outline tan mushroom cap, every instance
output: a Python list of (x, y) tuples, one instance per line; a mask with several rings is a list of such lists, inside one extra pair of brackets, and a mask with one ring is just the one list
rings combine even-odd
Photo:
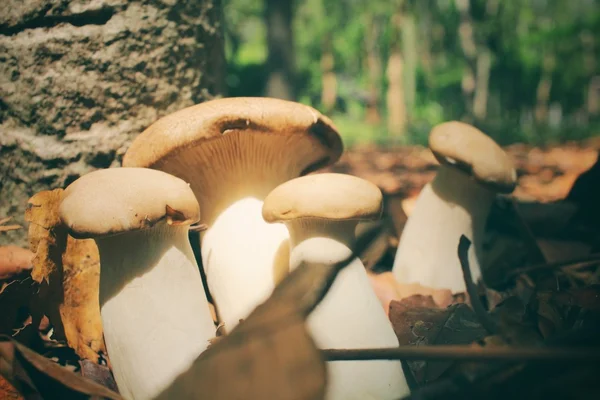
[(296, 178), (280, 185), (267, 196), (264, 202), (262, 212), (264, 220), (270, 223), (288, 221), (303, 218), (315, 218), (341, 221), (346, 220), (370, 220), (380, 218), (382, 211), (382, 192), (377, 186), (366, 180), (350, 175), (331, 173), (322, 173)]
[(456, 121), (450, 121), (438, 125), (433, 128), (429, 136), (429, 147), (438, 161), (442, 164), (453, 166), (471, 175), (482, 184), (495, 191), (502, 193), (509, 193), (514, 190), (517, 180), (516, 170), (511, 160), (504, 150), (491, 138), (476, 128), (468, 124)]
[(200, 218), (200, 211), (198, 203), (188, 184), (184, 181), (161, 171), (142, 168), (112, 168), (92, 172), (79, 178), (66, 188), (59, 209), (60, 218), (67, 227), (74, 238), (90, 238), (106, 236), (149, 228), (163, 219), (170, 225), (187, 225), (197, 222)]
[(221, 137), (235, 131), (276, 135), (305, 135), (313, 137), (327, 150), (326, 159), (313, 161), (319, 164), (307, 170), (312, 171), (318, 168), (332, 164), (341, 156), (343, 149), (342, 141), (332, 121), (313, 108), (299, 103), (272, 98), (248, 97), (237, 97), (212, 100), (177, 111), (158, 120), (138, 136), (132, 143), (123, 159), (123, 167), (151, 167), (163, 160), (175, 155), (186, 148), (193, 147), (204, 141)]

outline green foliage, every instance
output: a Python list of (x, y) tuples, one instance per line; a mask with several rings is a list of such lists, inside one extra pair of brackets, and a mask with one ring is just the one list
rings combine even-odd
[[(430, 127), (445, 120), (462, 119), (472, 121), (503, 144), (519, 141), (540, 143), (578, 139), (599, 133), (600, 120), (587, 109), (587, 93), (592, 77), (599, 74), (600, 58), (600, 8), (597, 0), (526, 0), (522, 1), (470, 0), (469, 22), (478, 52), (487, 49), (491, 55), (486, 117), (482, 120), (475, 119), (461, 87), (467, 68), (476, 71), (476, 63), (463, 55), (459, 31), (465, 25), (454, 0), (296, 0), (293, 28), (297, 75), (296, 87), (299, 101), (321, 108), (322, 58), (324, 51), (332, 51), (337, 82), (338, 105), (331, 115), (345, 137), (347, 145), (363, 142), (388, 143), (392, 140), (387, 131), (385, 95), (388, 85), (386, 74), (387, 61), (397, 40), (392, 19), (394, 13), (414, 17), (417, 25), (417, 64), (415, 81), (416, 97), (407, 111), (409, 116), (406, 136), (395, 140), (407, 143), (425, 143)], [(229, 95), (262, 95), (267, 77), (265, 65), (267, 54), (263, 0), (224, 0), (227, 43)], [(370, 84), (367, 39), (375, 31), (376, 51), (380, 61), (378, 88), (381, 122), (373, 125), (366, 122), (366, 108)], [(552, 115), (536, 121), (535, 110), (540, 106), (554, 110)], [(540, 97), (540, 83), (544, 78), (550, 82), (548, 99)]]

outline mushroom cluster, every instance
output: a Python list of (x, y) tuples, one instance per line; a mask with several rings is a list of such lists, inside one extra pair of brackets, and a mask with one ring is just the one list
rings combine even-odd
[[(343, 150), (341, 138), (331, 121), (311, 107), (288, 101), (265, 98), (226, 98), (195, 105), (159, 119), (136, 138), (124, 156), (123, 167), (96, 171), (79, 178), (66, 188), (60, 207), (60, 218), (74, 238), (93, 238), (98, 245), (101, 266), (100, 304), (106, 344), (120, 392), (126, 398), (153, 398), (172, 384), (208, 346), (216, 334), (215, 319), (231, 330), (264, 301), (283, 277), (303, 263), (332, 266), (351, 256), (358, 222), (381, 218), (383, 195), (378, 187), (358, 177), (333, 173), (308, 174), (337, 161)], [(461, 233), (475, 239), (475, 252), (470, 255), (475, 280), (481, 276), (476, 256), (487, 213), (496, 192), (508, 193), (515, 187), (516, 173), (506, 155), (492, 140), (469, 125), (453, 122), (437, 126), (430, 135), (430, 148), (442, 164), (434, 181), (423, 190), (403, 233), (393, 270), (399, 280), (460, 291), (464, 289), (455, 250)], [(399, 342), (358, 257), (339, 274), (326, 296), (308, 318), (308, 327), (318, 347), (354, 349), (396, 347)], [(410, 393), (400, 362), (389, 360), (329, 362), (327, 400), (400, 398)], [(191, 223), (207, 225), (200, 237), (201, 256), (208, 287), (204, 287), (188, 236)], [(213, 318), (206, 291), (211, 293), (217, 313)]]
[(202, 210), (202, 222), (209, 228), (200, 235), (202, 261), (211, 295), (215, 301), (218, 315), (227, 330), (231, 330), (257, 306), (269, 296), (278, 280), (289, 272), (287, 241), (289, 235), (282, 225), (269, 225), (262, 218), (262, 207), (265, 196), (279, 184), (336, 162), (342, 152), (342, 141), (331, 121), (313, 108), (294, 102), (268, 98), (225, 98), (202, 103), (168, 115), (154, 123), (135, 139), (124, 156), (123, 166), (159, 169), (189, 182)]
[(469, 252), (469, 262), (473, 281), (477, 284), (482, 278), (480, 261), (485, 225), (495, 196), (499, 193), (509, 194), (515, 189), (517, 178), (516, 171), (510, 158), (496, 142), (475, 127), (461, 122), (451, 121), (435, 126), (429, 137), (429, 148), (441, 164), (434, 179), (424, 187), (418, 197), (413, 210), (404, 228), (395, 258), (393, 272), (398, 281), (406, 283), (418, 283), (430, 288), (448, 289), (455, 293), (464, 292), (466, 288), (460, 263), (456, 253), (461, 234), (466, 236), (474, 243)]

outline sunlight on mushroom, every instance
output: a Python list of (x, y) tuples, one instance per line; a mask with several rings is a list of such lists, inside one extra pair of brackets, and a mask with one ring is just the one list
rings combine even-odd
[(220, 319), (229, 332), (272, 292), (275, 284), (289, 268), (285, 259), (285, 265), (279, 265), (281, 250), (288, 238), (287, 230), (283, 226), (267, 224), (262, 218), (261, 211), (264, 197), (279, 184), (335, 162), (342, 153), (342, 142), (332, 122), (312, 108), (298, 103), (268, 98), (226, 98), (206, 102), (173, 113), (157, 121), (136, 138), (124, 156), (123, 165), (127, 167), (146, 167), (164, 171), (190, 182), (202, 210), (202, 220), (209, 228), (200, 235), (202, 259), (210, 292), (215, 301)]

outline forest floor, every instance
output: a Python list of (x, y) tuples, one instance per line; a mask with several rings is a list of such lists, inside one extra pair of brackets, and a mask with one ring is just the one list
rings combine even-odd
[[(438, 164), (428, 149), (421, 147), (384, 148), (375, 146), (358, 146), (346, 151), (339, 162), (326, 171), (356, 175), (377, 184), (383, 191), (386, 204), (382, 220), (377, 222), (379, 239), (359, 253), (379, 298), (385, 306), (401, 346), (459, 345), (500, 350), (509, 362), (484, 364), (464, 361), (464, 348), (453, 350), (437, 359), (404, 361), (405, 371), (415, 399), (445, 399), (470, 396), (498, 399), (513, 398), (586, 398), (600, 393), (599, 371), (600, 331), (600, 139), (592, 139), (582, 143), (570, 143), (542, 148), (514, 144), (506, 148), (517, 168), (520, 183), (513, 194), (516, 203), (505, 197), (497, 201), (490, 215), (486, 240), (487, 285), (474, 292), (451, 296), (431, 288), (399, 284), (390, 278), (389, 270), (404, 226), (418, 193), (435, 175)], [(14, 338), (50, 359), (70, 366), (71, 371), (89, 378), (113, 390), (116, 388), (104, 360), (82, 361), (65, 340), (56, 341), (47, 337), (53, 323), (44, 318), (38, 328), (22, 329), (32, 323), (28, 308), (33, 302), (27, 296), (41, 296), (45, 290), (33, 289), (29, 271), (19, 272), (18, 282), (0, 274), (0, 370), (0, 398), (19, 398), (9, 382), (21, 388), (43, 384), (31, 390), (40, 393), (59, 386), (70, 396), (77, 392), (88, 397), (100, 393), (98, 388), (81, 386), (73, 377), (58, 373), (9, 339)], [(587, 346), (587, 355), (577, 357), (556, 353), (566, 361), (548, 359), (543, 363), (532, 361), (543, 354), (533, 354), (541, 346), (573, 346)], [(529, 346), (532, 354), (512, 354), (508, 345)], [(5, 260), (0, 253), (0, 271)]]

